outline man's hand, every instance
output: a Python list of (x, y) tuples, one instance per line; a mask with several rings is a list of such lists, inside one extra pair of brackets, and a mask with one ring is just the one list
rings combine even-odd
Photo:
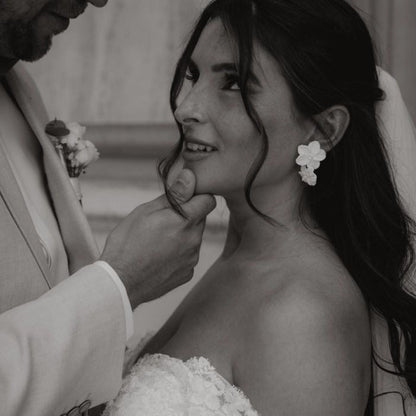
[(183, 170), (180, 174), (170, 190), (178, 201), (188, 219), (183, 218), (173, 211), (168, 202), (165, 195), (138, 207), (132, 212), (112, 231), (107, 240), (101, 259), (109, 263), (118, 274), (125, 286), (133, 309), (140, 304), (157, 298), (177, 287), (189, 281), (193, 275), (193, 270), (199, 259), (199, 253), (206, 217), (215, 207), (215, 199), (208, 195), (200, 195), (192, 197), (195, 189), (195, 175), (189, 170)]

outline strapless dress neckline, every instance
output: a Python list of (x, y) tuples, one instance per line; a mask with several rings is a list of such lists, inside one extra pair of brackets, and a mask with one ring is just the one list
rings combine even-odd
[(123, 381), (122, 387), (117, 397), (108, 404), (103, 416), (259, 416), (258, 412), (254, 409), (243, 391), (229, 382), (213, 367), (208, 359), (204, 357), (194, 357), (185, 361), (168, 355), (160, 354), (147, 354), (139, 360), (130, 373)]

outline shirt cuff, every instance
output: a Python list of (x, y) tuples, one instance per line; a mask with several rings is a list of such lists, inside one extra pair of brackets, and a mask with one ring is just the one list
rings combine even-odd
[(134, 328), (133, 313), (130, 301), (129, 300), (126, 289), (123, 283), (118, 275), (112, 267), (105, 261), (100, 260), (93, 263), (104, 269), (109, 275), (112, 279), (119, 290), (122, 300), (124, 311), (126, 326), (126, 343), (134, 334)]

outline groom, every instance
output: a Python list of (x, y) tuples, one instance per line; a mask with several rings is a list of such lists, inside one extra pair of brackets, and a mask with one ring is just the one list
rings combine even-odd
[(67, 29), (70, 18), (75, 18), (83, 12), (89, 3), (97, 7), (104, 6), (108, 0), (0, 0), (0, 416), (36, 416), (85, 415), (89, 409), (114, 397), (121, 385), (121, 376), (127, 341), (133, 331), (132, 308), (162, 295), (191, 278), (198, 256), (205, 218), (216, 204), (211, 196), (193, 196), (195, 179), (190, 171), (183, 171), (173, 188), (188, 218), (183, 219), (170, 209), (164, 196), (137, 208), (112, 231), (100, 258), (84, 215), (53, 147), (43, 131), (49, 119), (35, 85), (18, 60), (38, 60), (49, 50), (52, 36)]

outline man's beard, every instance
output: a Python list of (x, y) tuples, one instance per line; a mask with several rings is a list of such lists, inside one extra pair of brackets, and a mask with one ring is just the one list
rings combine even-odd
[(51, 18), (54, 14), (58, 16), (78, 16), (84, 12), (88, 4), (86, 0), (72, 0), (71, 2), (61, 3), (52, 1), (45, 6), (38, 14), (28, 21), (16, 20), (7, 21), (5, 33), (10, 52), (15, 58), (27, 61), (34, 61), (39, 59), (45, 55), (49, 50), (52, 44), (52, 37), (66, 30), (67, 25), (55, 17)]
[(52, 42), (52, 35), (40, 37), (35, 29), (33, 21), (27, 23), (17, 22), (9, 22), (7, 31), (9, 38), (9, 42), (11, 51), (15, 57), (22, 60), (31, 62), (39, 59), (45, 55), (50, 49)]

